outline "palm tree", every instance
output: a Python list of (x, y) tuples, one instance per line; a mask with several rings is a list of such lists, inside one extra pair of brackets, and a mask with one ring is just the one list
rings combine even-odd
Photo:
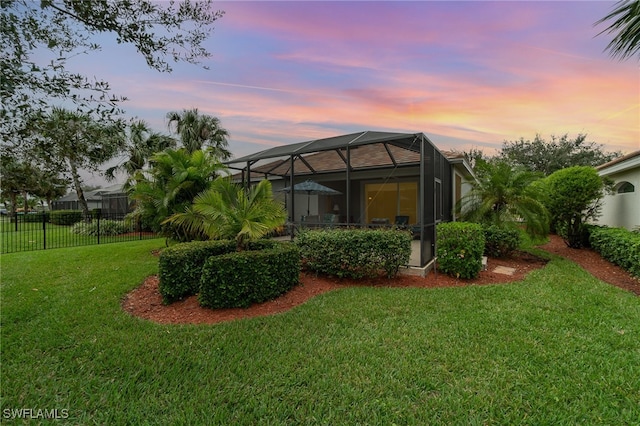
[(107, 169), (105, 175), (108, 180), (114, 180), (116, 172), (124, 172), (127, 176), (127, 180), (125, 184), (125, 189), (131, 186), (133, 177), (136, 173), (144, 168), (147, 164), (151, 156), (168, 148), (173, 148), (177, 145), (175, 139), (169, 136), (150, 131), (148, 124), (142, 120), (138, 120), (130, 125), (125, 150), (126, 160), (118, 164)]
[(264, 180), (247, 191), (243, 186), (232, 183), (228, 178), (218, 178), (209, 189), (201, 193), (194, 199), (194, 203), (182, 213), (175, 214), (165, 221), (179, 227), (184, 228), (187, 233), (193, 234), (197, 233), (202, 234), (212, 239), (226, 239), (235, 238), (238, 251), (246, 249), (250, 241), (261, 238), (285, 223), (286, 217), (286, 212), (281, 204), (273, 199), (272, 187), (268, 180)]
[(613, 11), (602, 19), (596, 22), (596, 26), (606, 21), (614, 20), (608, 27), (600, 33), (616, 34), (607, 47), (613, 57), (618, 57), (622, 60), (629, 58), (640, 52), (640, 0), (622, 0), (617, 2)]
[(483, 163), (477, 170), (477, 179), (472, 185), (472, 189), (461, 201), (457, 208), (463, 220), (486, 224), (495, 224), (501, 226), (516, 226), (523, 221), (528, 234), (543, 236), (548, 234), (549, 228), (548, 214), (542, 203), (542, 194), (534, 183), (540, 178), (537, 174), (521, 169), (515, 169), (505, 162), (499, 161), (495, 162)]
[(207, 145), (213, 154), (221, 160), (227, 160), (231, 157), (231, 153), (228, 149), (228, 142), (229, 132), (220, 126), (220, 120), (216, 117), (200, 114), (196, 108), (189, 110), (184, 110), (181, 112), (174, 111), (167, 113), (168, 125), (169, 129), (175, 128), (175, 132), (179, 135), (183, 146), (189, 153), (202, 149)]
[(177, 229), (164, 223), (165, 219), (191, 205), (196, 195), (208, 188), (224, 167), (217, 159), (210, 154), (199, 150), (189, 154), (183, 149), (176, 150), (168, 149), (154, 155), (150, 161), (150, 170), (140, 170), (134, 176), (135, 183), (129, 190), (130, 198), (136, 201), (136, 207), (132, 215), (141, 219), (155, 231), (165, 236), (180, 240), (190, 239), (189, 235), (176, 233)]

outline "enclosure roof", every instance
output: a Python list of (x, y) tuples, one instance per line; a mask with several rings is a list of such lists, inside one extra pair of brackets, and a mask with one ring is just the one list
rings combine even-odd
[(325, 151), (343, 148), (376, 143), (393, 142), (400, 144), (405, 148), (419, 151), (418, 137), (423, 135), (419, 133), (414, 134), (408, 133), (399, 133), (372, 131), (364, 131), (349, 134), (279, 146), (265, 150), (226, 162), (230, 164), (252, 162), (265, 159)]

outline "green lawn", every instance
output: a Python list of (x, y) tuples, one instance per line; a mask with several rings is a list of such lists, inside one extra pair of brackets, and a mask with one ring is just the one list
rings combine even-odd
[(556, 259), (521, 282), (505, 285), (437, 289), (347, 288), (319, 296), (285, 314), (212, 325), (159, 325), (129, 316), (120, 310), (120, 298), (157, 270), (157, 260), (149, 252), (164, 245), (163, 240), (8, 254), (1, 256), (2, 417), (4, 422), (12, 409), (22, 408), (67, 410), (69, 424), (464, 424), (593, 424), (638, 425), (640, 417), (640, 298), (596, 280), (571, 262)]

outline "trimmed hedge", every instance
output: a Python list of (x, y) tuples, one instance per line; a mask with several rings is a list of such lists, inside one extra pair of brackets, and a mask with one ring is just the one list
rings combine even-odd
[[(159, 290), (163, 299), (163, 303), (167, 304), (185, 297), (197, 294), (199, 290), (200, 280), (204, 263), (209, 257), (222, 255), (236, 251), (236, 242), (228, 240), (217, 240), (215, 241), (200, 241), (178, 244), (162, 251), (159, 260)], [(273, 247), (278, 242), (267, 240), (260, 240), (249, 244), (250, 250), (259, 250)]]
[(247, 307), (255, 303), (259, 303), (273, 299), (286, 292), (298, 284), (300, 271), (300, 250), (296, 245), (289, 243), (281, 243), (272, 248), (263, 250), (234, 252), (218, 256), (212, 256), (207, 259), (202, 269), (198, 299), (201, 306), (211, 308), (224, 308)]
[(440, 271), (457, 278), (470, 279), (477, 277), (482, 267), (482, 257), (485, 245), (485, 239), (483, 229), (481, 225), (473, 223), (459, 222), (439, 223), (436, 228), (437, 236), (437, 264)]
[(623, 228), (611, 228), (594, 226), (590, 226), (589, 242), (592, 248), (598, 252), (606, 259), (630, 272), (633, 276), (640, 277), (640, 234), (629, 231)]
[(20, 214), (21, 218), (24, 223), (42, 223), (43, 221), (43, 215), (45, 216), (44, 220), (46, 221), (44, 222), (49, 222), (49, 213), (47, 212), (38, 212), (34, 213)]
[(484, 254), (491, 257), (500, 258), (508, 256), (519, 247), (521, 240), (520, 233), (517, 229), (501, 227), (496, 225), (492, 225), (490, 226), (483, 226), (483, 230), (485, 239), (485, 243)]
[(72, 225), (82, 220), (82, 212), (78, 210), (55, 210), (50, 212), (50, 223), (57, 225)]
[(337, 277), (359, 279), (367, 277), (376, 277), (383, 273), (388, 277), (393, 277), (398, 273), (399, 267), (408, 264), (411, 252), (411, 235), (408, 231), (390, 230), (322, 230), (304, 231), (298, 235), (295, 242), (301, 250), (303, 264), (307, 269), (319, 273)]

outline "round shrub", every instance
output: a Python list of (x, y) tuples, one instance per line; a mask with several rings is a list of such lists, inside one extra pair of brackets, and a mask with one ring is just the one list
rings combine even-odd
[(483, 228), (485, 243), (484, 255), (497, 258), (505, 257), (509, 255), (519, 247), (520, 243), (520, 234), (519, 230), (512, 228), (502, 227), (495, 225), (485, 226)]

